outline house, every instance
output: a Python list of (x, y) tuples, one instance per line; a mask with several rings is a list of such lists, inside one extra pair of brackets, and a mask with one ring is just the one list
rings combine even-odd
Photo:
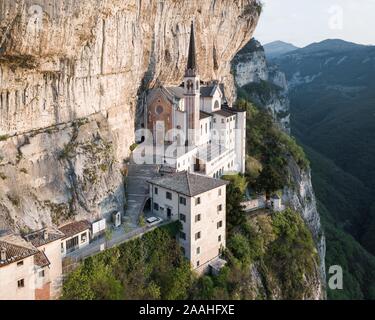
[(160, 160), (161, 164), (170, 166), (180, 172), (185, 171), (194, 172), (217, 178), (229, 172), (245, 173), (246, 139), (246, 112), (229, 106), (224, 95), (223, 86), (217, 82), (205, 83), (200, 80), (196, 59), (194, 27), (192, 23), (188, 62), (183, 84), (176, 87), (167, 87), (161, 86), (150, 91), (147, 97), (145, 116), (143, 127), (151, 132), (153, 139), (152, 143), (162, 147), (156, 149), (156, 159)]
[(89, 245), (91, 225), (89, 221), (85, 220), (74, 222), (70, 223), (59, 228), (59, 231), (63, 233), (65, 237), (61, 241), (61, 252), (63, 258), (68, 254), (75, 251), (83, 248)]
[(0, 237), (0, 300), (42, 300), (57, 299), (60, 294), (62, 271), (62, 264), (60, 248), (60, 241), (63, 236), (59, 231), (48, 228), (22, 237), (14, 234), (8, 234)]
[(0, 239), (0, 300), (35, 300), (36, 276), (35, 271), (39, 268), (35, 264), (36, 255), (40, 252), (29, 243), (25, 241), (22, 237), (11, 234), (11, 235), (2, 236)]
[(40, 251), (35, 257), (35, 265), (38, 269), (36, 278), (38, 282), (36, 288), (36, 300), (41, 300), (58, 299), (61, 293), (62, 281), (62, 266), (61, 243), (61, 239), (64, 238), (64, 234), (55, 228), (50, 227), (28, 234), (23, 238)]
[(186, 257), (191, 263), (193, 269), (200, 273), (204, 273), (210, 269), (210, 264), (220, 258), (221, 251), (226, 245), (226, 186), (228, 182), (202, 175), (195, 174), (184, 171), (157, 178), (149, 181), (151, 204), (153, 214), (167, 220), (175, 221), (179, 220), (182, 224), (182, 229), (179, 235), (179, 242)]

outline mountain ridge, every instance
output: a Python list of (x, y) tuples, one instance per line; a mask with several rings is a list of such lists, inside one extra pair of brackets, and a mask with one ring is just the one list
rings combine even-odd
[(295, 50), (299, 49), (298, 47), (293, 45), (293, 44), (278, 40), (276, 41), (270, 42), (263, 46), (266, 56), (268, 59), (272, 59)]
[[(375, 122), (373, 121), (375, 100), (375, 46), (360, 45), (337, 39), (329, 39), (286, 54), (272, 61), (285, 73), (289, 84), (291, 107), (291, 122), (292, 132), (304, 146), (311, 162), (313, 173), (313, 184), (321, 206), (322, 218), (327, 235), (327, 264), (340, 264), (347, 274), (347, 286), (342, 293), (327, 291), (330, 298), (373, 299), (374, 278), (370, 273), (365, 275), (359, 270), (368, 270), (374, 266), (375, 240), (373, 234), (375, 227), (375, 213), (372, 199), (375, 192), (375, 170), (371, 164), (375, 162)], [(356, 258), (348, 252), (356, 251)]]

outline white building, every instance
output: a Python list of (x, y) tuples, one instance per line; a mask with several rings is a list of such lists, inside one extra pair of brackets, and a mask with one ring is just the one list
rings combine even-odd
[(70, 253), (83, 248), (90, 244), (90, 234), (91, 224), (86, 220), (81, 221), (75, 222), (70, 223), (59, 228), (60, 231), (64, 234), (64, 238), (61, 241), (61, 253), (63, 257)]
[(37, 271), (37, 280), (36, 299), (41, 299), (45, 300), (52, 299), (58, 299), (61, 294), (62, 282), (62, 255), (60, 250), (61, 240), (65, 234), (54, 228), (49, 227), (29, 234), (25, 236), (25, 240), (26, 240), (39, 250), (39, 254), (36, 254), (35, 265), (39, 267)]
[(156, 149), (157, 157), (164, 164), (172, 167), (177, 171), (183, 171), (196, 172), (217, 178), (228, 172), (245, 172), (246, 142), (246, 112), (228, 106), (223, 91), (223, 86), (218, 83), (203, 84), (197, 72), (195, 45), (194, 29), (192, 24), (188, 63), (183, 84), (178, 87), (160, 87), (151, 91), (147, 98), (144, 127), (152, 132), (152, 140), (145, 143), (156, 144), (163, 147)]
[(56, 299), (60, 296), (62, 271), (62, 263), (60, 249), (60, 242), (63, 235), (56, 230), (48, 228), (28, 235), (24, 238), (14, 234), (10, 234), (0, 237), (0, 300), (43, 300)]
[(193, 269), (196, 269), (198, 273), (206, 272), (210, 269), (210, 265), (220, 260), (220, 252), (226, 245), (226, 186), (228, 182), (201, 175), (189, 173), (185, 171), (158, 178), (149, 181), (150, 190), (151, 206), (154, 215), (159, 216), (166, 220), (181, 221), (183, 228), (179, 237), (179, 241), (186, 257), (191, 262)]

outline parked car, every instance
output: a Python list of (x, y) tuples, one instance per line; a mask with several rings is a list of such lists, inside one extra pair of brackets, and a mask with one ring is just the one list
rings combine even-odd
[(146, 221), (147, 222), (149, 226), (153, 226), (159, 224), (163, 221), (161, 218), (155, 217), (149, 217), (151, 218), (147, 218)]

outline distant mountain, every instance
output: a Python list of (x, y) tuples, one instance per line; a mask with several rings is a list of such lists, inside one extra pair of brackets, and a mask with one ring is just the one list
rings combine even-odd
[(271, 60), (289, 52), (300, 49), (292, 44), (281, 41), (276, 41), (268, 44), (264, 45), (264, 49), (268, 60)]
[[(288, 82), (291, 107), (291, 122), (292, 132), (305, 147), (310, 159), (312, 167), (314, 188), (321, 205), (320, 212), (326, 222), (327, 246), (327, 264), (341, 264), (352, 279), (346, 279), (348, 291), (338, 297), (375, 299), (375, 274), (364, 270), (372, 270), (375, 266), (375, 106), (375, 46), (364, 46), (340, 40), (326, 40), (282, 55), (272, 60), (286, 75)], [(371, 255), (366, 253), (354, 240), (362, 245)], [(330, 298), (335, 297), (338, 293), (330, 292)], [(346, 232), (350, 234), (353, 238), (347, 236)]]
[[(375, 46), (365, 46), (338, 40), (326, 40), (283, 55), (273, 60), (286, 75), (289, 83), (292, 115), (292, 126), (296, 134), (304, 144), (310, 147), (334, 162), (339, 168), (361, 181), (365, 187), (375, 192), (375, 50)], [(356, 220), (348, 228), (354, 236), (365, 231), (357, 229), (368, 219), (366, 211), (362, 209), (360, 218), (357, 214)], [(355, 189), (353, 195), (359, 190)]]
[(300, 49), (299, 52), (309, 53), (324, 52), (336, 52), (340, 53), (353, 50), (366, 48), (367, 46), (353, 43), (338, 39), (330, 39), (319, 42), (311, 44), (305, 47)]
[(279, 65), (286, 74), (291, 87), (299, 86), (306, 87), (307, 84), (310, 90), (312, 85), (313, 86), (323, 90), (332, 89), (339, 91), (344, 94), (354, 94), (359, 91), (368, 92), (371, 87), (375, 86), (375, 46), (370, 46), (358, 45), (340, 40), (327, 40), (322, 42), (313, 44), (301, 49), (290, 52), (273, 59), (273, 62)]

